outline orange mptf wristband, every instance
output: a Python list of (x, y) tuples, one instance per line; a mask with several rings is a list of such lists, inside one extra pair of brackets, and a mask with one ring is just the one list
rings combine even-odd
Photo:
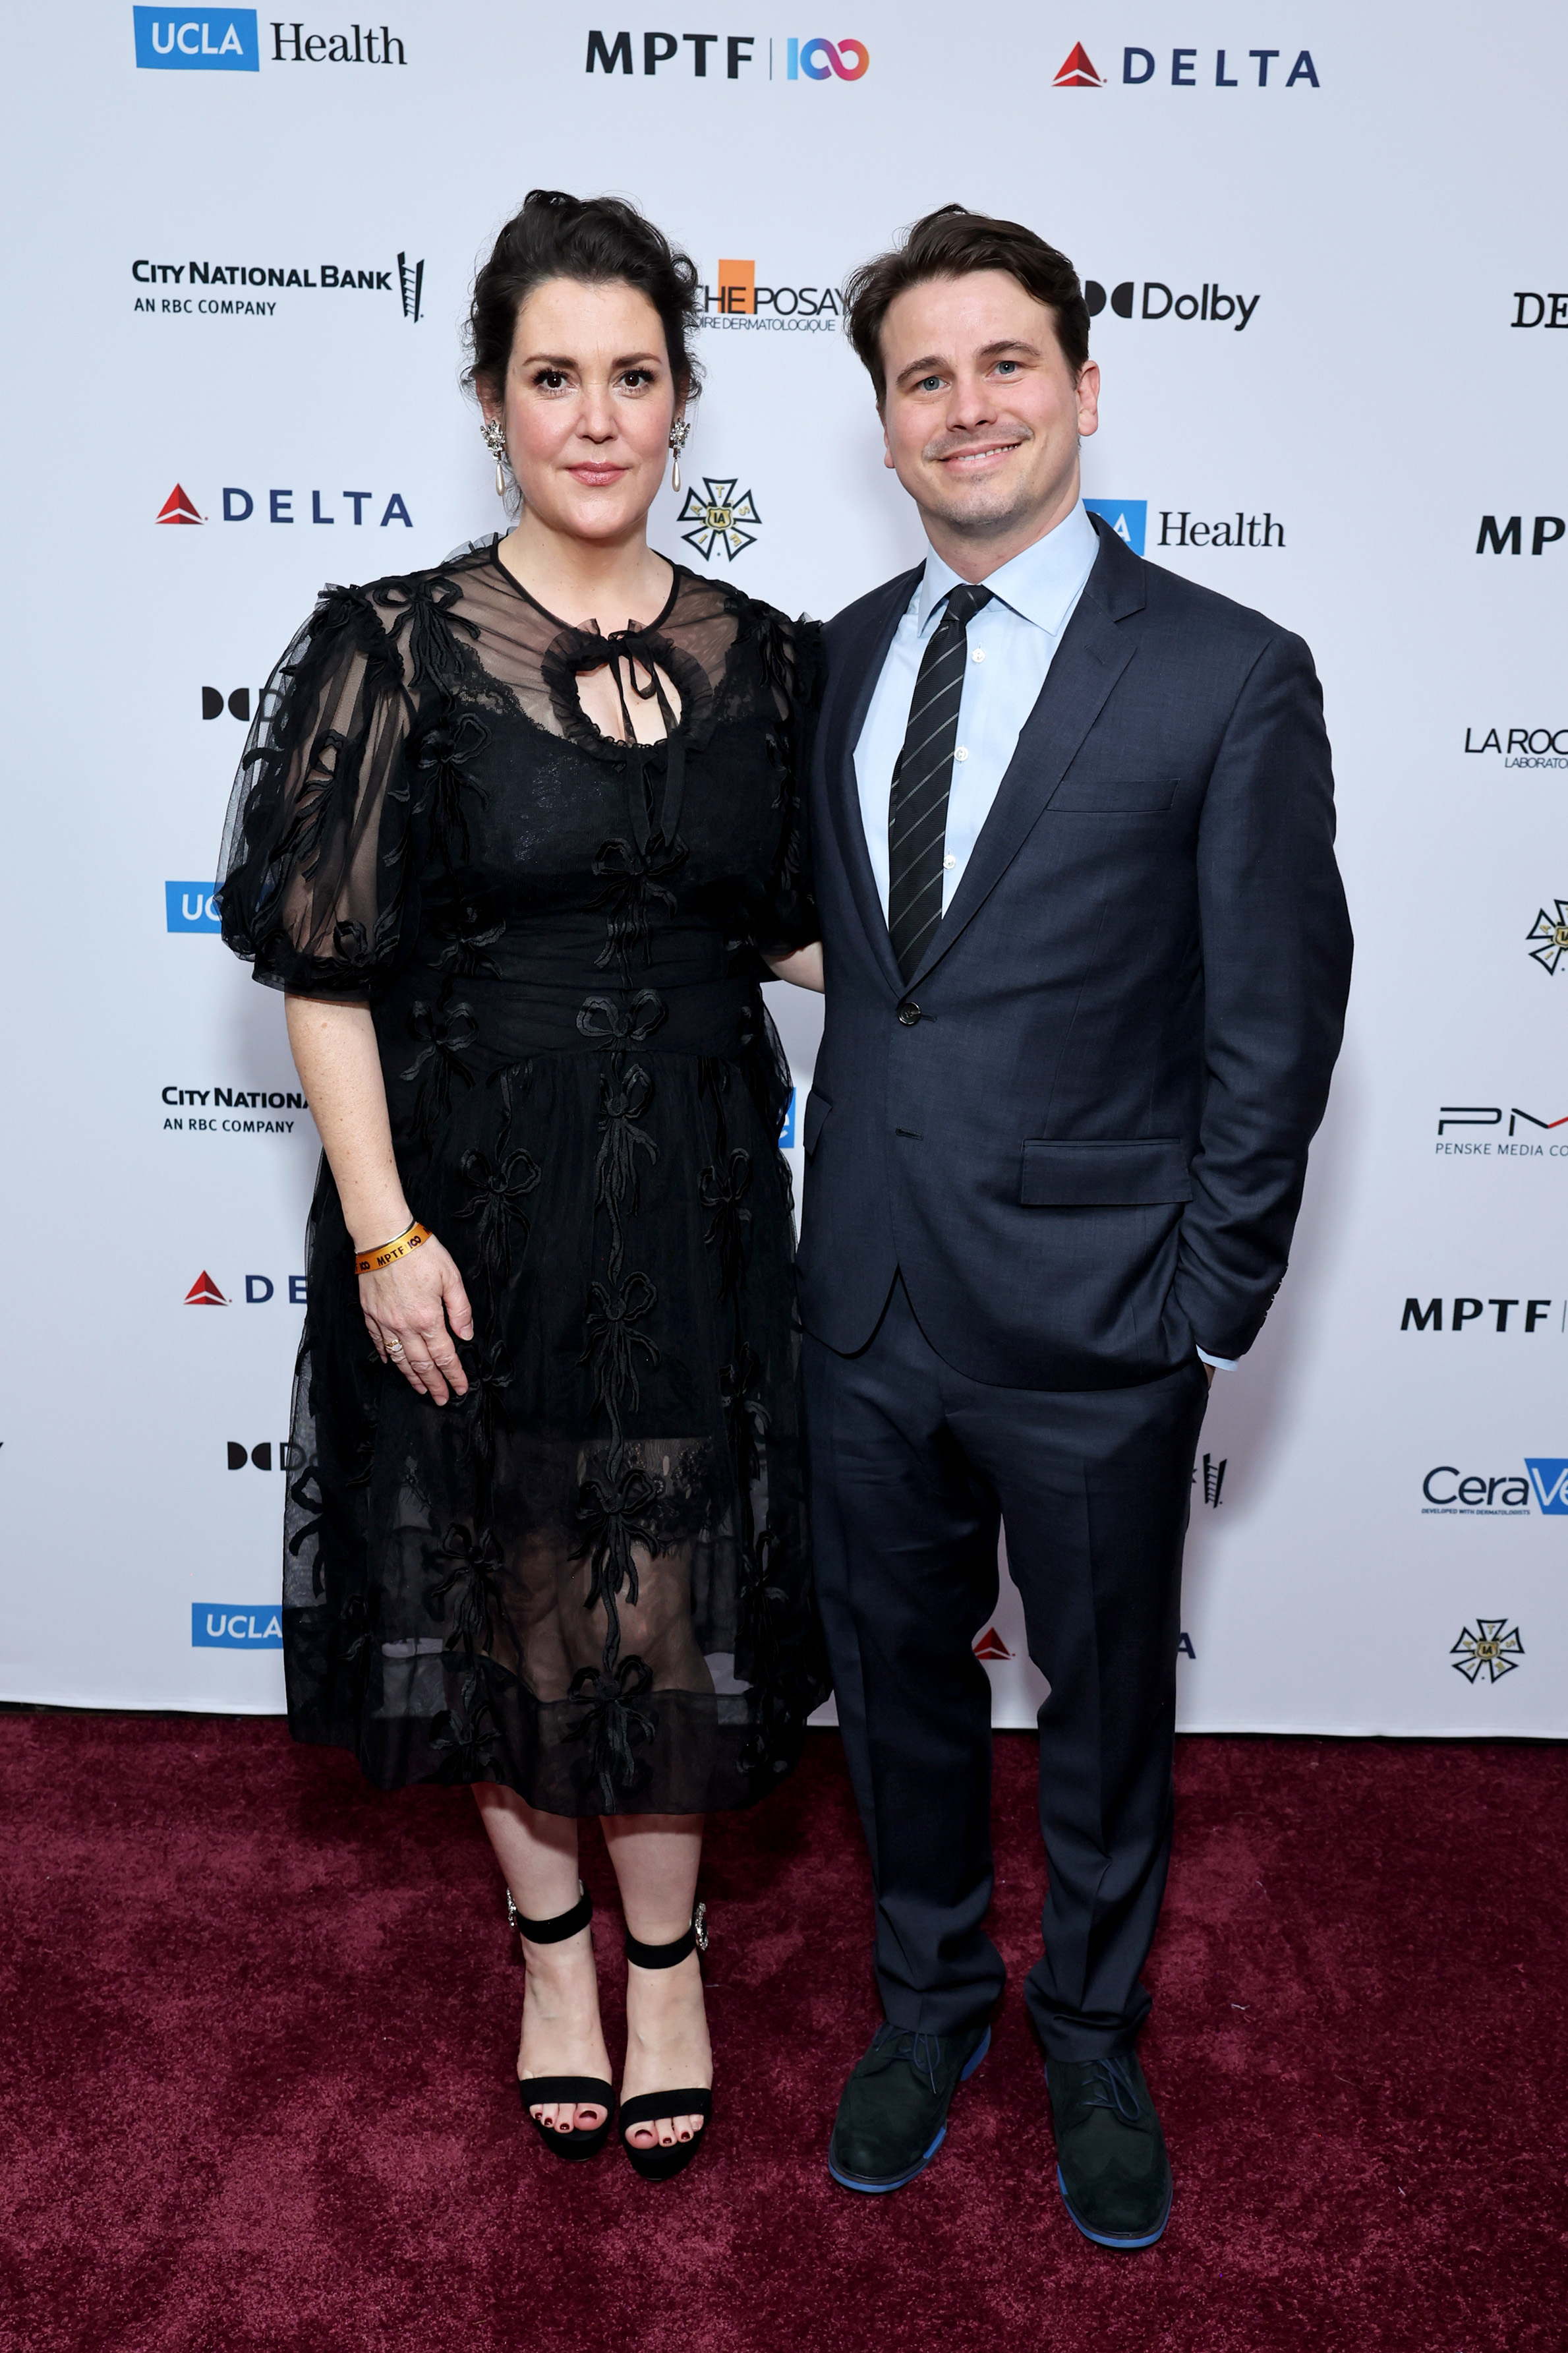
[(355, 1255), (355, 1274), (364, 1274), (384, 1270), (407, 1255), (431, 1238), (428, 1229), (416, 1219), (403, 1233), (387, 1243)]

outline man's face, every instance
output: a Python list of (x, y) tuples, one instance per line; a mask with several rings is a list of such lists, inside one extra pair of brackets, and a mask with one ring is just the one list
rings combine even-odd
[(1099, 369), (1089, 362), (1076, 382), (1057, 340), (1053, 312), (1004, 271), (985, 271), (922, 282), (894, 298), (882, 322), (881, 349), (887, 383), (883, 412), (887, 462), (917, 503), (932, 536), (955, 542), (1029, 543), (1068, 514), (1079, 496), (1078, 438), (1096, 430)]

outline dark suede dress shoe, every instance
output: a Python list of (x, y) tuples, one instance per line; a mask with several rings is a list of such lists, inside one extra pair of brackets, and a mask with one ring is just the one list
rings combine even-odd
[(1085, 2236), (1100, 2246), (1131, 2251), (1152, 2246), (1163, 2233), (1171, 2209), (1173, 2185), (1162, 2129), (1138, 2058), (1130, 2051), (1088, 2063), (1047, 2059), (1046, 2069), (1058, 2160), (1058, 2184), (1069, 2217)]
[(943, 2038), (883, 2024), (846, 2084), (830, 2143), (829, 2169), (834, 2179), (848, 2189), (877, 2194), (892, 2191), (914, 2179), (933, 2158), (945, 2137), (948, 2111), (954, 2090), (979, 2067), (990, 2045), (989, 2025)]

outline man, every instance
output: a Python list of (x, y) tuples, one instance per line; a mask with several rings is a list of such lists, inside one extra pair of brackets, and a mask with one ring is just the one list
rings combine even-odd
[(924, 565), (857, 602), (832, 622), (810, 809), (826, 978), (826, 1030), (803, 1125), (807, 1165), (800, 1265), (819, 1585), (847, 1753), (873, 1865), (876, 1967), (887, 2020), (846, 2086), (829, 2150), (835, 2178), (864, 2191), (897, 2189), (936, 2155), (954, 2090), (983, 2059), (1005, 1969), (983, 1926), (991, 1894), (989, 1684), (971, 1646), (995, 1608), (999, 1522), (1047, 1697), (1040, 1711), (1040, 1810), (1050, 1886), (1026, 2001), (1044, 2049), (1061, 2190), (1074, 2222), (1102, 2245), (1146, 2247), (1164, 2230), (1173, 2191), (1163, 2137), (1134, 2048), (1150, 2003), (1140, 1980), (1168, 1867), (1180, 1568), (1194, 1451), (1212, 1373), (1251, 1345), (1279, 1283), (1342, 1032), (1352, 941), (1334, 859), (1331, 758), (1309, 649), (1266, 618), (1141, 560), (1081, 504), (1079, 438), (1095, 430), (1099, 372), (1088, 357), (1088, 312), (1071, 264), (1026, 227), (946, 206), (850, 280), (847, 324), (875, 385), (889, 464), (918, 507), (930, 547)]

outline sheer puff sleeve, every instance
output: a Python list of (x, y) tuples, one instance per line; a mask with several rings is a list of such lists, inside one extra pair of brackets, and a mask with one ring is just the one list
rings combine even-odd
[(396, 958), (409, 881), (410, 797), (403, 762), (411, 713), (401, 661), (368, 596), (361, 590), (328, 587), (271, 675), (242, 758), (229, 807), (219, 864), (218, 908), (224, 939), (235, 953), (253, 962), (256, 979), (300, 995), (367, 1003)]
[(822, 624), (804, 617), (794, 623), (763, 607), (758, 644), (778, 719), (769, 735), (769, 751), (777, 771), (778, 798), (783, 818), (773, 872), (748, 909), (751, 944), (766, 956), (805, 948), (821, 936), (814, 897), (807, 823), (807, 778), (824, 665)]

